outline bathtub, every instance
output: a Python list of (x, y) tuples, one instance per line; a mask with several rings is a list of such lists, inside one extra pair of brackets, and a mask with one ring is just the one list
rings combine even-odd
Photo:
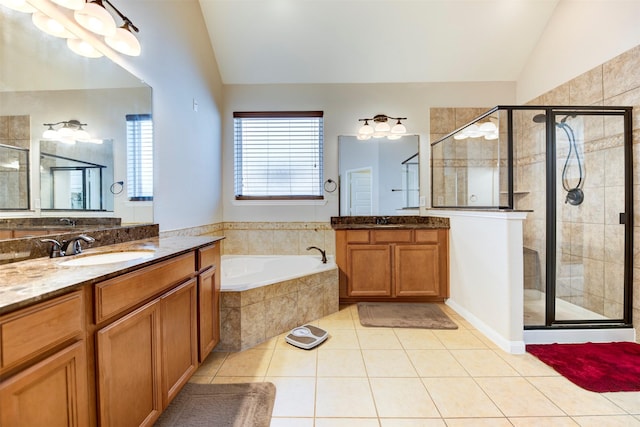
[(275, 256), (247, 255), (222, 255), (221, 292), (247, 290), (293, 279), (312, 274), (335, 269), (336, 267), (333, 257), (329, 256), (326, 265), (322, 263), (320, 257), (305, 255), (296, 256), (282, 255)]
[(220, 343), (216, 346), (216, 351), (241, 351), (252, 347), (280, 334), (287, 332), (296, 327), (338, 311), (339, 301), (339, 288), (338, 269), (332, 257), (324, 265), (319, 257), (307, 255), (295, 256), (223, 255), (221, 264), (220, 329)]

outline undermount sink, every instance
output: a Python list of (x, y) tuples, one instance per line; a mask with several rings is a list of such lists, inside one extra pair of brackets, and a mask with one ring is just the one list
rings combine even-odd
[(153, 257), (155, 251), (149, 250), (133, 250), (131, 251), (109, 252), (93, 254), (89, 254), (82, 256), (75, 257), (66, 261), (61, 262), (60, 265), (65, 266), (89, 266), (107, 264), (142, 259), (147, 259)]

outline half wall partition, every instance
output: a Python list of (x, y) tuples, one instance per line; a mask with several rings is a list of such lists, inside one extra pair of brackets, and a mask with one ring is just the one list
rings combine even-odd
[(434, 208), (511, 210), (528, 211), (523, 225), (524, 297), (524, 329), (573, 328), (623, 328), (632, 326), (633, 197), (631, 107), (557, 106), (498, 106), (431, 144), (432, 204)]

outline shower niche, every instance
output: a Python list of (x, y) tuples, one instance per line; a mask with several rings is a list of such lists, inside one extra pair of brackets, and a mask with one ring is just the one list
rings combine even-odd
[(601, 327), (606, 328), (632, 327), (633, 196), (631, 107), (557, 106), (497, 106), (431, 144), (432, 204), (433, 208), (510, 210), (527, 211), (527, 217), (523, 224), (524, 298), (524, 329)]

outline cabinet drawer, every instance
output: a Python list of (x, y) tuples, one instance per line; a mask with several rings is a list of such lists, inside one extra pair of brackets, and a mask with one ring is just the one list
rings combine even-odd
[(346, 243), (358, 243), (369, 244), (369, 230), (346, 230), (345, 235), (346, 233)]
[(148, 300), (181, 281), (192, 276), (195, 270), (195, 252), (190, 252), (167, 261), (138, 270), (100, 283), (95, 286), (95, 301), (96, 323), (103, 321)]
[(415, 230), (415, 243), (438, 243), (439, 239), (439, 234), (438, 230), (435, 229), (431, 230)]
[(376, 230), (372, 231), (372, 243), (408, 243), (412, 242), (413, 230), (408, 229), (406, 230)]
[(198, 249), (198, 261), (197, 270), (201, 271), (209, 267), (217, 264), (219, 257), (219, 247), (217, 243), (212, 245)]
[(84, 306), (81, 292), (74, 292), (68, 295), (24, 309), (1, 318), (0, 323), (1, 347), (0, 353), (1, 357), (0, 372), (26, 361), (42, 352), (53, 348), (76, 337), (81, 337), (84, 330)]

